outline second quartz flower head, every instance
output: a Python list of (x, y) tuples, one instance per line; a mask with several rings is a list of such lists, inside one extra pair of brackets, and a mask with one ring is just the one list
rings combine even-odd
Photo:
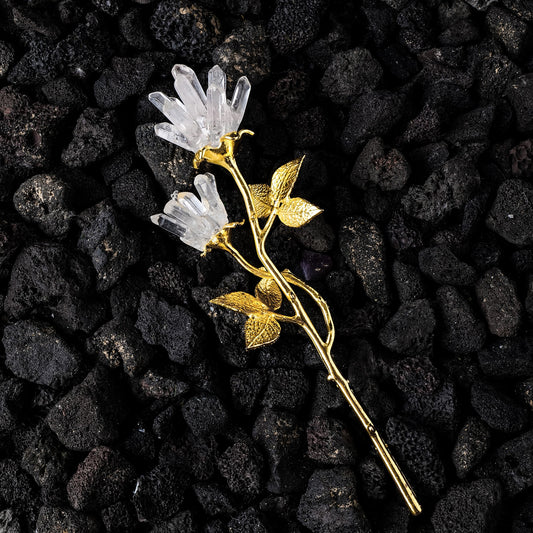
[(207, 94), (203, 89), (194, 71), (185, 65), (175, 65), (172, 70), (175, 89), (180, 99), (173, 97), (168, 97), (160, 92), (150, 93), (149, 100), (171, 121), (155, 125), (155, 135), (195, 153), (206, 146), (219, 147), (222, 135), (237, 131), (244, 115), (250, 91), (250, 83), (246, 77), (242, 77), (238, 80), (231, 101), (226, 98), (226, 75), (218, 65), (214, 66), (208, 73), (208, 83)]
[(164, 212), (151, 217), (152, 222), (180, 238), (186, 244), (202, 252), (206, 251), (209, 243), (228, 223), (227, 213), (218, 193), (214, 176), (209, 173), (195, 176), (194, 184), (200, 196), (200, 199), (191, 192), (174, 192), (164, 208)]

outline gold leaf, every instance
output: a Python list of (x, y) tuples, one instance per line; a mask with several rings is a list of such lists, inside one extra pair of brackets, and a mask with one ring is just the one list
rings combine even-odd
[(271, 197), (273, 201), (277, 200), (282, 201), (288, 197), (297, 179), (304, 157), (302, 157), (287, 163), (276, 170), (273, 175), (271, 183)]
[(300, 227), (306, 224), (319, 214), (324, 211), (311, 203), (301, 198), (291, 198), (282, 204), (282, 205), (278, 213), (278, 215), (282, 223), (290, 227)]
[(255, 296), (272, 310), (277, 310), (280, 308), (282, 301), (282, 294), (280, 289), (276, 282), (272, 279), (264, 279), (266, 278), (260, 280), (255, 289)]
[(239, 291), (220, 296), (209, 301), (210, 302), (250, 316), (252, 313), (260, 313), (268, 310), (267, 306), (255, 297), (245, 292)]
[(250, 190), (255, 211), (258, 218), (264, 218), (268, 217), (272, 209), (270, 198), (270, 186), (267, 184), (254, 184), (250, 186)]
[(275, 342), (279, 337), (281, 331), (281, 327), (278, 321), (270, 315), (265, 313), (266, 314), (255, 315), (251, 316), (245, 323), (245, 339), (246, 349), (252, 349)]

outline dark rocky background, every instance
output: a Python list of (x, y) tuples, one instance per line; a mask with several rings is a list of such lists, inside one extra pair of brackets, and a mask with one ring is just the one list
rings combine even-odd
[[(191, 533), (524, 532), (533, 531), (533, 336), (533, 83), (532, 0), (475, 1), (207, 0), (194, 3), (177, 0), (0, 0), (0, 513), (1, 532), (170, 532)], [(150, 90), (172, 91), (170, 68), (178, 61), (194, 67), (203, 81), (214, 62), (226, 69), (231, 88), (242, 72), (249, 76), (254, 89), (243, 125), (257, 134), (243, 142), (238, 158), (250, 182), (266, 181), (277, 166), (306, 153), (296, 193), (323, 207), (326, 213), (301, 230), (276, 227), (268, 247), (276, 263), (308, 279), (330, 302), (338, 330), (335, 356), (413, 484), (425, 510), (420, 518), (410, 518), (357, 421), (324, 373), (308, 340), (286, 326), (278, 344), (250, 353), (244, 351), (241, 316), (208, 305), (209, 298), (233, 290), (252, 290), (254, 281), (219, 251), (203, 257), (149, 223), (148, 216), (160, 210), (172, 190), (192, 187), (192, 155), (155, 138), (152, 125), (163, 118), (146, 100)], [(243, 217), (241, 204), (228, 177), (215, 170), (232, 221)], [(234, 238), (246, 254), (253, 251), (244, 228)]]

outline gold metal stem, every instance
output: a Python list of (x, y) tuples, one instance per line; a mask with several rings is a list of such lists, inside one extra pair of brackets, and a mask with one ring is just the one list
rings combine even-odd
[[(251, 228), (257, 255), (265, 270), (259, 269), (251, 265), (231, 246), (225, 247), (245, 269), (260, 277), (270, 277), (275, 280), (283, 294), (291, 304), (295, 313), (294, 317), (277, 316), (280, 320), (292, 322), (301, 326), (307, 334), (315, 347), (328, 372), (328, 380), (334, 381), (367, 432), (393, 480), (405, 501), (411, 513), (417, 516), (421, 511), (421, 507), (417, 500), (414, 492), (389, 451), (387, 446), (350, 388), (348, 381), (344, 378), (332, 359), (331, 352), (334, 336), (334, 328), (329, 309), (326, 303), (318, 293), (295, 276), (287, 272), (281, 273), (276, 267), (266, 252), (265, 241), (277, 211), (276, 206), (270, 215), (264, 228), (260, 227), (258, 219), (255, 213), (253, 202), (249, 187), (239, 170), (233, 155), (233, 150), (229, 150), (215, 162), (225, 168), (233, 177), (243, 197)], [(315, 327), (290, 284), (304, 289), (319, 306), (323, 314), (327, 326), (328, 334), (326, 341), (322, 340)]]

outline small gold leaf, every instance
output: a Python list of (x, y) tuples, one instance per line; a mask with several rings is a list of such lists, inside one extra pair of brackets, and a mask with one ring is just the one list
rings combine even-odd
[(270, 186), (267, 184), (254, 184), (250, 186), (250, 190), (252, 197), (254, 207), (256, 214), (258, 218), (264, 218), (268, 217), (272, 209), (270, 198)]
[(278, 213), (278, 215), (282, 223), (290, 227), (300, 227), (308, 223), (315, 217), (324, 211), (311, 203), (301, 198), (291, 198), (283, 203)]
[(252, 349), (275, 342), (279, 337), (281, 331), (281, 327), (278, 321), (270, 315), (265, 313), (266, 314), (255, 315), (251, 316), (245, 323), (245, 339), (246, 349)]
[(220, 296), (209, 301), (210, 302), (250, 316), (252, 313), (260, 313), (268, 310), (267, 306), (255, 297), (245, 292), (239, 291)]
[(271, 197), (273, 201), (277, 200), (282, 201), (288, 197), (297, 179), (304, 157), (302, 157), (285, 164), (277, 169), (273, 175), (271, 183)]
[(272, 279), (261, 279), (257, 285), (255, 289), (255, 296), (272, 310), (277, 310), (280, 308), (282, 301), (282, 294), (280, 289), (276, 282)]

